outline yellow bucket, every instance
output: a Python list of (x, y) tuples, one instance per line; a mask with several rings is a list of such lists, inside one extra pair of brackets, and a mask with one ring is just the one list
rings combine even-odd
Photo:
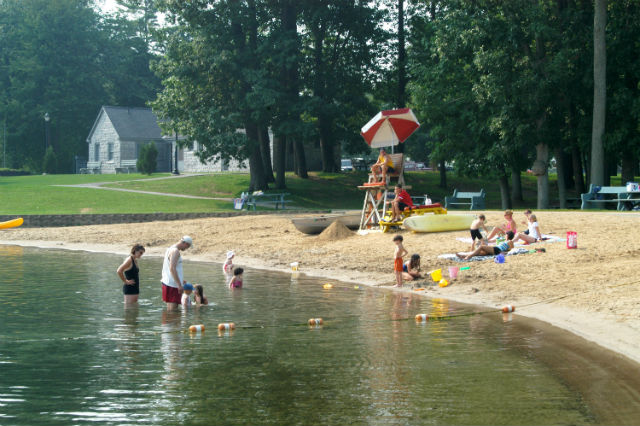
[(442, 274), (441, 269), (437, 269), (435, 270), (429, 272), (429, 273), (431, 277), (434, 282), (439, 282), (442, 278)]

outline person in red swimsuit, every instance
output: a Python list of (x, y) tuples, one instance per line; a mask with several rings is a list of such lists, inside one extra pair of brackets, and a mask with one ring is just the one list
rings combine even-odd
[(393, 241), (396, 245), (394, 252), (394, 271), (396, 279), (396, 283), (395, 287), (402, 287), (403, 279), (403, 257), (408, 254), (408, 251), (404, 248), (403, 244), (403, 236), (399, 235), (394, 236)]

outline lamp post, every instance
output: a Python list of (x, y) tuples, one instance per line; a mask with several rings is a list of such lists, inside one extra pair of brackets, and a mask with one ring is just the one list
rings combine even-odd
[(178, 166), (178, 138), (177, 133), (178, 132), (174, 131), (175, 138), (174, 145), (175, 143), (174, 150), (174, 167), (172, 173), (174, 175), (179, 175)]
[(44, 115), (45, 125), (45, 154), (50, 142), (50, 116), (48, 112), (47, 111)]

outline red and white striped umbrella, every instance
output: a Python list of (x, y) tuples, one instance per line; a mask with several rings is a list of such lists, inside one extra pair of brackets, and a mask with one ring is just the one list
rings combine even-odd
[(404, 141), (420, 126), (414, 114), (410, 108), (387, 110), (380, 112), (367, 123), (361, 130), (361, 134), (365, 140), (372, 148), (376, 148), (390, 146), (394, 146)]

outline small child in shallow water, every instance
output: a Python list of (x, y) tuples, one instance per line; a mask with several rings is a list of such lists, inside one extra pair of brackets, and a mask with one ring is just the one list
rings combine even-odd
[(243, 268), (239, 267), (233, 270), (233, 276), (230, 281), (229, 284), (229, 288), (233, 289), (236, 288), (242, 288), (243, 284), (242, 277), (243, 279), (243, 272), (244, 272)]

